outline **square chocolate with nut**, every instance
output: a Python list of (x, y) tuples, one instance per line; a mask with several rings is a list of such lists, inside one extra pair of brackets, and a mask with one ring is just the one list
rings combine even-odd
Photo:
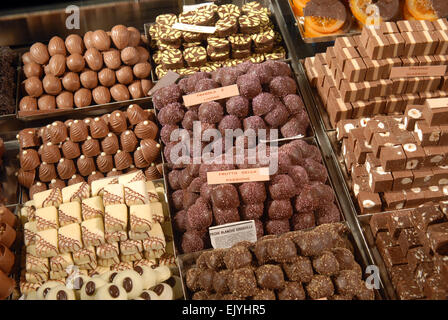
[(406, 166), (406, 158), (405, 153), (401, 145), (395, 146), (386, 146), (380, 149), (380, 157), (379, 157), (381, 164), (385, 171), (396, 171), (405, 170)]

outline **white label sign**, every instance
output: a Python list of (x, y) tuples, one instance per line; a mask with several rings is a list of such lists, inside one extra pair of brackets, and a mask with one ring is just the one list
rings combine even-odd
[(176, 23), (172, 25), (172, 28), (175, 29), (183, 31), (199, 33), (204, 33), (211, 34), (215, 33), (216, 29), (216, 27), (206, 26), (200, 26), (187, 24), (181, 23)]
[(214, 249), (223, 248), (229, 248), (235, 244), (239, 242), (244, 241), (256, 242), (257, 240), (256, 229), (254, 220), (250, 220), (246, 221), (243, 221), (220, 225), (209, 228), (209, 232), (212, 245)]
[(190, 5), (184, 5), (183, 8), (183, 12), (187, 12), (192, 11), (205, 6), (208, 6), (214, 3), (212, 2), (205, 2), (205, 3)]

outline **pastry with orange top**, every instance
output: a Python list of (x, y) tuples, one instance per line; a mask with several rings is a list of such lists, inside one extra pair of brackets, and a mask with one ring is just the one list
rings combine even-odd
[[(371, 24), (368, 18), (375, 13), (368, 7), (371, 5), (376, 5), (379, 10), (379, 18), (378, 22), (395, 20), (399, 18), (401, 14), (400, 5), (400, 0), (350, 0), (349, 2), (350, 8), (354, 16), (360, 25), (363, 26), (367, 24)], [(370, 21), (375, 21), (372, 18)]]
[(405, 18), (409, 20), (427, 20), (434, 21), (440, 18), (447, 17), (448, 15), (448, 1), (444, 0), (405, 0), (405, 3), (403, 7), (403, 13)]
[(308, 37), (319, 37), (340, 34), (344, 32), (350, 26), (350, 16), (348, 15), (346, 7), (338, 0), (310, 0), (306, 5), (304, 9), (305, 25), (305, 35)]

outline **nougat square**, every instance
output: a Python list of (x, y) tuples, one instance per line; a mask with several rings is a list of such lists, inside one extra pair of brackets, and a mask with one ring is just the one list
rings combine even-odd
[(61, 227), (69, 224), (76, 223), (81, 223), (82, 221), (81, 208), (81, 204), (77, 201), (73, 201), (75, 202), (69, 202), (61, 204), (58, 209), (59, 223)]
[(110, 184), (118, 183), (116, 182), (119, 179), (116, 177), (107, 177), (105, 178), (93, 181), (91, 185), (92, 189), (92, 196), (102, 196), (104, 191), (104, 187)]
[(148, 238), (143, 240), (143, 247), (145, 251), (147, 251), (151, 249), (155, 250), (160, 249), (164, 249), (166, 246), (165, 237), (161, 226), (159, 223), (155, 223), (152, 228), (149, 232), (149, 236)]
[(142, 242), (141, 240), (126, 240), (128, 241), (124, 241), (120, 242), (120, 249), (122, 254), (127, 255), (138, 253), (143, 251), (143, 247)]
[(118, 178), (118, 183), (124, 185), (131, 182), (140, 181), (146, 182), (146, 178), (142, 170), (137, 170), (133, 172), (127, 174), (121, 175)]
[(106, 206), (105, 211), (105, 230), (109, 233), (119, 231), (127, 231), (128, 215), (128, 207), (124, 204), (116, 204), (114, 205), (110, 205)]
[(72, 256), (74, 261), (76, 265), (80, 265), (93, 262), (97, 260), (96, 259), (95, 248), (92, 246), (90, 246), (77, 251), (73, 252)]
[(406, 166), (406, 157), (402, 146), (398, 145), (399, 146), (385, 147), (381, 148), (380, 155), (380, 160), (381, 164), (385, 171), (393, 171), (404, 170)]
[(83, 245), (80, 225), (78, 223), (74, 223), (61, 227), (58, 231), (58, 239), (59, 249), (61, 253), (72, 252), (77, 251), (83, 248)]
[(150, 203), (152, 217), (154, 222), (156, 222), (163, 223), (165, 220), (164, 214), (163, 207), (161, 202), (154, 202)]
[(105, 207), (109, 205), (120, 204), (125, 204), (124, 193), (124, 189), (123, 185), (119, 184), (109, 184), (111, 185), (107, 185), (104, 187), (103, 196), (103, 203)]
[(113, 242), (115, 243), (106, 243), (96, 247), (96, 253), (98, 257), (99, 258), (104, 259), (108, 259), (116, 257), (118, 257), (120, 252), (118, 242)]
[(37, 255), (40, 257), (48, 258), (56, 256), (59, 254), (58, 245), (58, 233), (57, 229), (48, 229), (37, 232), (36, 251)]
[(151, 207), (149, 204), (144, 204), (140, 205), (134, 205), (130, 207), (130, 227), (131, 231), (138, 232), (142, 232), (151, 230), (153, 223), (153, 219)]
[(102, 218), (94, 218), (82, 222), (81, 225), (82, 236), (83, 242), (85, 246), (98, 246), (105, 243), (104, 232), (104, 226)]
[(33, 198), (35, 207), (38, 208), (48, 207), (53, 206), (58, 207), (62, 202), (62, 194), (60, 189), (58, 188), (55, 188), (47, 190), (34, 194)]
[(103, 218), (104, 214), (104, 209), (102, 197), (98, 196), (94, 196), (96, 197), (86, 198), (88, 199), (83, 199), (81, 204), (83, 221), (84, 220), (86, 220), (94, 218)]
[(41, 208), (36, 210), (37, 231), (42, 231), (48, 229), (56, 229), (59, 227), (58, 218), (58, 211), (56, 207), (52, 206), (51, 207), (47, 207)]
[(62, 193), (63, 201), (64, 203), (76, 201), (81, 202), (82, 200), (90, 197), (90, 185), (85, 182), (82, 182), (66, 187), (62, 189)]
[(126, 205), (130, 206), (135, 205), (145, 204), (149, 203), (148, 192), (147, 194), (146, 183), (143, 181), (133, 181), (135, 182), (131, 182), (124, 185), (124, 194)]
[(24, 224), (24, 242), (25, 246), (30, 246), (36, 243), (37, 237), (37, 222), (35, 221), (31, 221)]
[(50, 258), (50, 266), (52, 271), (56, 272), (61, 271), (65, 271), (70, 265), (74, 265), (74, 262), (71, 253), (64, 253), (57, 256)]

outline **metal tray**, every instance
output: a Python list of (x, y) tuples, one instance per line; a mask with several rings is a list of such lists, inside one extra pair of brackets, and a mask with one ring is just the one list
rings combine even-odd
[[(191, 291), (187, 288), (186, 283), (186, 271), (195, 265), (197, 258), (204, 252), (212, 250), (212, 249), (186, 254), (182, 254), (177, 257), (177, 262), (179, 269), (180, 275), (182, 282), (185, 300), (191, 299), (192, 295)], [(364, 259), (362, 253), (361, 255), (362, 250), (357, 246), (353, 239), (352, 233), (349, 233), (348, 236), (353, 246), (355, 259), (360, 265), (363, 271), (370, 265), (370, 262)], [(384, 299), (385, 295), (384, 288), (382, 283), (379, 290), (375, 290), (375, 299), (380, 300)], [(312, 230), (311, 228), (306, 230)]]

